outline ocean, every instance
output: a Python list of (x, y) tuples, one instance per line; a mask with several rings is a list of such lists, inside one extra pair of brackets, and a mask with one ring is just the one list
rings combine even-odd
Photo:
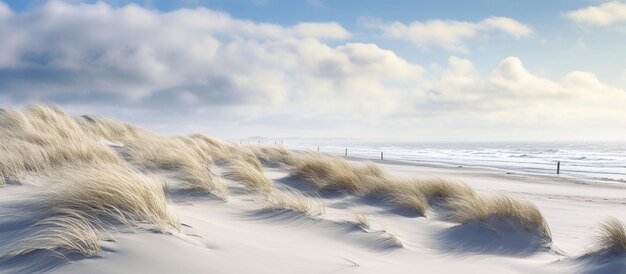
[(496, 169), (508, 172), (536, 174), (556, 174), (557, 162), (560, 162), (560, 176), (587, 179), (591, 179), (626, 183), (626, 142), (574, 143), (559, 142), (507, 143), (503, 142), (483, 143), (398, 143), (347, 141), (302, 141), (285, 140), (282, 144), (291, 149), (307, 151), (317, 151), (318, 147), (320, 152), (329, 154), (342, 155), (348, 150), (348, 156), (370, 159), (380, 159), (380, 153), (384, 152), (384, 160), (394, 160), (407, 162)]

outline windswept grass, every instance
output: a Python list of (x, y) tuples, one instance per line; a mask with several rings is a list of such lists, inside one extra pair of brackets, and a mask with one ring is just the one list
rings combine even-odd
[(551, 232), (543, 216), (536, 206), (528, 201), (516, 199), (503, 194), (494, 194), (492, 195), (481, 195), (463, 196), (457, 197), (448, 201), (447, 205), (450, 209), (449, 216), (452, 221), (458, 222), (463, 224), (472, 221), (480, 221), (484, 222), (493, 217), (502, 218), (502, 219), (509, 218), (529, 229), (534, 229), (544, 236), (546, 240), (551, 241)]
[(245, 185), (248, 191), (266, 196), (270, 195), (274, 189), (272, 182), (265, 176), (262, 170), (257, 168), (254, 164), (250, 164), (249, 162), (242, 159), (234, 159), (229, 161), (227, 168), (228, 171), (225, 173), (225, 177)]
[(137, 166), (149, 169), (163, 169), (178, 172), (178, 179), (191, 187), (203, 192), (214, 193), (224, 200), (228, 200), (228, 190), (215, 168), (213, 161), (213, 155), (217, 155), (225, 149), (223, 143), (201, 134), (196, 134), (185, 136), (166, 137), (157, 135), (131, 125), (114, 120), (90, 116), (83, 116), (77, 119), (81, 127), (95, 138), (103, 138), (109, 141), (123, 144), (122, 152), (128, 157), (130, 162)]
[(147, 222), (161, 228), (173, 226), (178, 228), (179, 224), (175, 214), (169, 211), (166, 205), (165, 184), (162, 180), (148, 177), (126, 166), (107, 165), (103, 166), (85, 165), (79, 165), (48, 173), (53, 184), (44, 196), (46, 206), (52, 208), (67, 208), (78, 209), (91, 215), (100, 215), (113, 217), (120, 222), (136, 221)]
[(128, 140), (124, 149), (130, 157), (130, 161), (135, 165), (150, 169), (157, 169), (174, 171), (178, 173), (178, 179), (192, 187), (201, 191), (209, 193), (216, 193), (224, 200), (228, 200), (228, 190), (223, 180), (216, 170), (211, 155), (211, 148), (207, 148), (206, 144), (197, 139), (185, 137), (157, 137), (147, 139), (137, 140)]
[[(30, 174), (42, 175), (48, 178), (34, 210), (40, 220), (23, 231), (25, 236), (3, 250), (1, 257), (13, 256), (40, 250), (65, 250), (91, 256), (99, 251), (100, 241), (107, 238), (107, 229), (119, 226), (130, 227), (141, 224), (148, 224), (158, 229), (179, 225), (175, 215), (168, 211), (164, 189), (166, 183), (145, 176), (133, 167), (148, 168), (153, 167), (170, 168), (178, 172), (182, 181), (204, 191), (216, 192), (226, 199), (228, 191), (215, 169), (211, 156), (214, 151), (224, 150), (223, 146), (207, 137), (196, 135), (181, 137), (162, 137), (128, 124), (111, 120), (87, 116), (73, 118), (56, 107), (31, 106), (20, 110), (8, 109), (0, 111), (0, 185), (4, 185), (7, 178), (19, 179)], [(108, 146), (109, 142), (121, 143), (117, 151)]]
[(547, 239), (551, 241), (551, 232), (544, 218), (536, 206), (529, 202), (512, 198), (502, 194), (486, 196), (476, 194), (474, 190), (466, 184), (439, 178), (425, 179), (397, 179), (390, 176), (377, 166), (371, 163), (360, 165), (351, 164), (339, 157), (323, 155), (318, 153), (310, 153), (304, 155), (297, 160), (291, 171), (291, 175), (300, 177), (310, 184), (317, 188), (345, 190), (357, 195), (364, 195), (373, 194), (385, 196), (394, 204), (412, 209), (425, 216), (430, 203), (439, 203), (454, 222), (465, 223), (472, 221), (487, 221), (490, 217), (510, 218), (526, 228), (535, 229)]
[(273, 163), (277, 163), (289, 166), (295, 164), (298, 159), (295, 154), (286, 148), (280, 145), (273, 145), (275, 146), (252, 147), (255, 155), (262, 163), (266, 164)]
[[(342, 158), (315, 153), (296, 154), (281, 146), (260, 147), (225, 143), (201, 134), (170, 137), (160, 136), (126, 123), (92, 116), (72, 117), (56, 107), (31, 106), (21, 110), (0, 110), (0, 187), (8, 180), (31, 174), (46, 175), (49, 179), (36, 210), (42, 219), (26, 229), (24, 236), (1, 253), (0, 257), (14, 256), (40, 250), (66, 250), (90, 256), (100, 251), (100, 241), (108, 238), (108, 230), (119, 226), (128, 227), (147, 225), (160, 229), (179, 226), (179, 222), (166, 206), (165, 182), (153, 179), (144, 173), (159, 171), (203, 192), (214, 193), (226, 201), (229, 195), (227, 186), (218, 171), (217, 165), (226, 169), (224, 176), (242, 184), (252, 193), (262, 195), (268, 209), (285, 209), (312, 215), (324, 214), (324, 205), (321, 199), (307, 197), (295, 190), (278, 190), (263, 172), (263, 165), (276, 163), (288, 168), (291, 175), (299, 177), (317, 189), (338, 190), (357, 196), (376, 195), (389, 200), (396, 205), (410, 208), (425, 216), (430, 205), (437, 204), (456, 222), (486, 221), (493, 218), (511, 219), (529, 229), (535, 229), (550, 241), (551, 235), (547, 223), (537, 208), (531, 203), (504, 195), (480, 195), (463, 183), (438, 178), (430, 179), (395, 179), (374, 163), (351, 163)], [(599, 249), (623, 252), (626, 248), (626, 238), (623, 224), (612, 218), (602, 224)], [(365, 215), (357, 215), (355, 222), (362, 227), (370, 227)], [(393, 233), (389, 233), (398, 246), (403, 245)], [(118, 144), (112, 148), (110, 142)]]
[(21, 238), (2, 252), (2, 258), (20, 255), (40, 250), (49, 250), (81, 254), (87, 256), (93, 255), (100, 251), (100, 242), (108, 237), (107, 230), (120, 226), (131, 228), (144, 223), (162, 231), (170, 227), (179, 229), (180, 225), (178, 217), (167, 208), (163, 182), (145, 176), (125, 166), (113, 165), (90, 165), (82, 164), (48, 172), (47, 175), (53, 184), (37, 197), (37, 201), (30, 210), (42, 219), (24, 230)]
[(422, 216), (426, 216), (426, 213), (428, 209), (428, 202), (427, 198), (420, 193), (405, 193), (398, 191), (391, 194), (390, 202), (401, 207), (410, 209), (415, 211)]
[(452, 199), (461, 197), (476, 196), (474, 190), (464, 183), (452, 181), (440, 178), (432, 178), (428, 179), (413, 179), (404, 183), (401, 182), (394, 185), (395, 191), (414, 193), (418, 193), (430, 199)]
[(300, 177), (318, 189), (330, 189), (337, 190), (342, 189), (357, 193), (362, 191), (363, 184), (359, 181), (359, 178), (355, 172), (354, 168), (346, 161), (339, 157), (323, 155), (318, 153), (307, 153), (300, 158), (295, 164), (291, 171), (291, 175)]
[(430, 202), (445, 202), (452, 199), (475, 196), (475, 192), (468, 186), (460, 182), (456, 182), (438, 178), (430, 179), (408, 179), (392, 180), (383, 186), (379, 187), (385, 193), (389, 193), (391, 197), (392, 202), (401, 206), (413, 209), (421, 214), (425, 216)]
[(626, 228), (624, 224), (619, 220), (613, 217), (609, 217), (600, 223), (599, 231), (594, 249), (596, 253), (611, 255), (620, 254), (626, 254)]
[(296, 190), (289, 189), (285, 190), (274, 189), (267, 198), (266, 203), (266, 208), (272, 210), (289, 210), (310, 215), (323, 215), (325, 212), (325, 205), (321, 199), (308, 197)]
[(383, 232), (387, 235), (389, 240), (396, 246), (402, 248), (404, 247), (404, 245), (398, 236), (399, 235), (389, 228), (391, 227), (386, 226), (383, 230)]
[(415, 210), (425, 216), (429, 201), (444, 200), (469, 195), (474, 195), (474, 191), (465, 184), (437, 178), (431, 179), (397, 179), (390, 176), (378, 166), (370, 162), (362, 164), (352, 164), (339, 157), (325, 155), (317, 153), (311, 153), (300, 156), (291, 170), (291, 175), (300, 177), (313, 186), (320, 189), (344, 190), (360, 196), (375, 194), (389, 197), (392, 203)]
[(4, 177), (19, 177), (29, 172), (39, 172), (72, 164), (85, 163), (97, 165), (102, 164), (126, 164), (119, 154), (108, 146), (103, 140), (123, 144), (122, 154), (135, 165), (146, 168), (158, 168), (174, 170), (180, 172), (180, 180), (203, 192), (214, 192), (227, 201), (229, 191), (213, 165), (212, 157), (213, 153), (225, 150), (224, 145), (219, 142), (199, 134), (181, 137), (162, 137), (126, 123), (92, 116), (72, 117), (56, 107), (30, 106), (21, 111), (11, 109), (0, 112), (0, 165), (0, 184), (4, 185)]
[(352, 216), (352, 220), (348, 221), (348, 223), (350, 223), (359, 227), (364, 230), (367, 230), (371, 228), (370, 223), (368, 217), (362, 212), (358, 212), (360, 213), (356, 213)]
[(99, 223), (98, 220), (77, 210), (69, 210), (65, 212), (58, 210), (54, 215), (46, 218), (25, 229), (24, 236), (18, 239), (11, 245), (5, 246), (3, 251), (0, 255), (0, 259), (4, 259), (27, 254), (39, 251), (52, 251), (62, 255), (67, 254), (76, 253), (86, 256), (92, 256), (102, 251), (101, 250), (100, 242), (111, 238), (104, 228), (105, 224)]
[(0, 177), (19, 177), (29, 172), (39, 172), (77, 163), (100, 164), (120, 164), (124, 161), (112, 150), (104, 144), (94, 140), (83, 132), (75, 120), (64, 113), (60, 109), (53, 107), (30, 106), (21, 111), (9, 109), (0, 112), (0, 166)]
[(81, 129), (91, 136), (97, 139), (104, 139), (113, 142), (124, 143), (129, 140), (133, 140), (144, 139), (156, 136), (156, 135), (138, 127), (130, 124), (112, 119), (103, 118), (95, 116), (85, 115), (74, 119), (76, 120)]
[(258, 157), (256, 152), (259, 148), (255, 146), (247, 145), (243, 145), (231, 144), (229, 147), (229, 152), (226, 156), (226, 161), (232, 160), (235, 158), (246, 162), (251, 165), (258, 170), (262, 170), (262, 165)]

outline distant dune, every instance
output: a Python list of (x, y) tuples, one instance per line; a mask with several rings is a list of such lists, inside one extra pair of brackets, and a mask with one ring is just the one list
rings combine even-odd
[(35, 273), (49, 271), (72, 273), (366, 273), (500, 273), (509, 272), (532, 273), (626, 273), (626, 234), (623, 223), (612, 217), (597, 225), (597, 220), (610, 213), (626, 218), (626, 187), (620, 184), (586, 183), (555, 177), (505, 175), (481, 169), (450, 169), (367, 162), (312, 152), (294, 152), (278, 145), (250, 145), (224, 142), (202, 134), (182, 136), (161, 136), (127, 123), (94, 116), (71, 117), (57, 106), (31, 106), (21, 109), (0, 109), (0, 223), (0, 273)]

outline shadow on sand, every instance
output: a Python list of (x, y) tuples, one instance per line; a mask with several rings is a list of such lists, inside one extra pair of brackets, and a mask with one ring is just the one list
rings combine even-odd
[(579, 269), (576, 273), (593, 274), (605, 274), (622, 273), (626, 273), (626, 253), (598, 252), (593, 253), (589, 253), (574, 259), (575, 263)]
[(289, 210), (256, 210), (241, 216), (252, 221), (277, 224), (297, 229), (311, 229), (327, 235), (334, 238), (380, 252), (392, 251), (402, 247), (402, 245), (397, 238), (385, 231), (368, 231), (363, 229), (357, 225), (350, 223), (330, 220), (307, 215)]
[(543, 236), (538, 231), (526, 228), (512, 220), (506, 219), (492, 218), (484, 222), (474, 221), (452, 227), (444, 230), (436, 235), (436, 246), (440, 249), (446, 252), (469, 255), (478, 254), (485, 254), (503, 256), (526, 257), (537, 253), (550, 251), (550, 241)]
[(95, 259), (102, 258), (99, 256), (94, 256), (88, 257), (78, 254), (69, 253), (65, 251), (40, 250), (15, 257), (0, 259), (0, 273), (45, 273), (50, 272), (67, 264), (86, 259)]

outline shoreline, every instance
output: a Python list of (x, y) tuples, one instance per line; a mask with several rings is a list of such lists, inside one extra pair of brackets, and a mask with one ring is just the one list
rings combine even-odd
[(571, 171), (561, 169), (561, 174), (556, 174), (556, 169), (554, 174), (539, 172), (533, 172), (521, 170), (509, 169), (499, 167), (482, 165), (461, 165), (444, 162), (431, 161), (427, 162), (411, 160), (386, 159), (382, 160), (378, 158), (371, 158), (355, 156), (347, 156), (334, 153), (324, 152), (319, 152), (312, 150), (289, 149), (295, 152), (300, 153), (315, 152), (344, 158), (348, 160), (361, 161), (369, 161), (378, 164), (391, 164), (412, 166), (421, 167), (447, 169), (463, 169), (481, 171), (485, 172), (504, 173), (501, 175), (515, 175), (532, 176), (547, 179), (565, 180), (577, 183), (590, 183), (599, 184), (618, 185), (622, 184), (626, 188), (626, 179), (617, 179), (605, 177), (597, 177), (578, 175), (574, 175), (562, 172), (573, 172)]

